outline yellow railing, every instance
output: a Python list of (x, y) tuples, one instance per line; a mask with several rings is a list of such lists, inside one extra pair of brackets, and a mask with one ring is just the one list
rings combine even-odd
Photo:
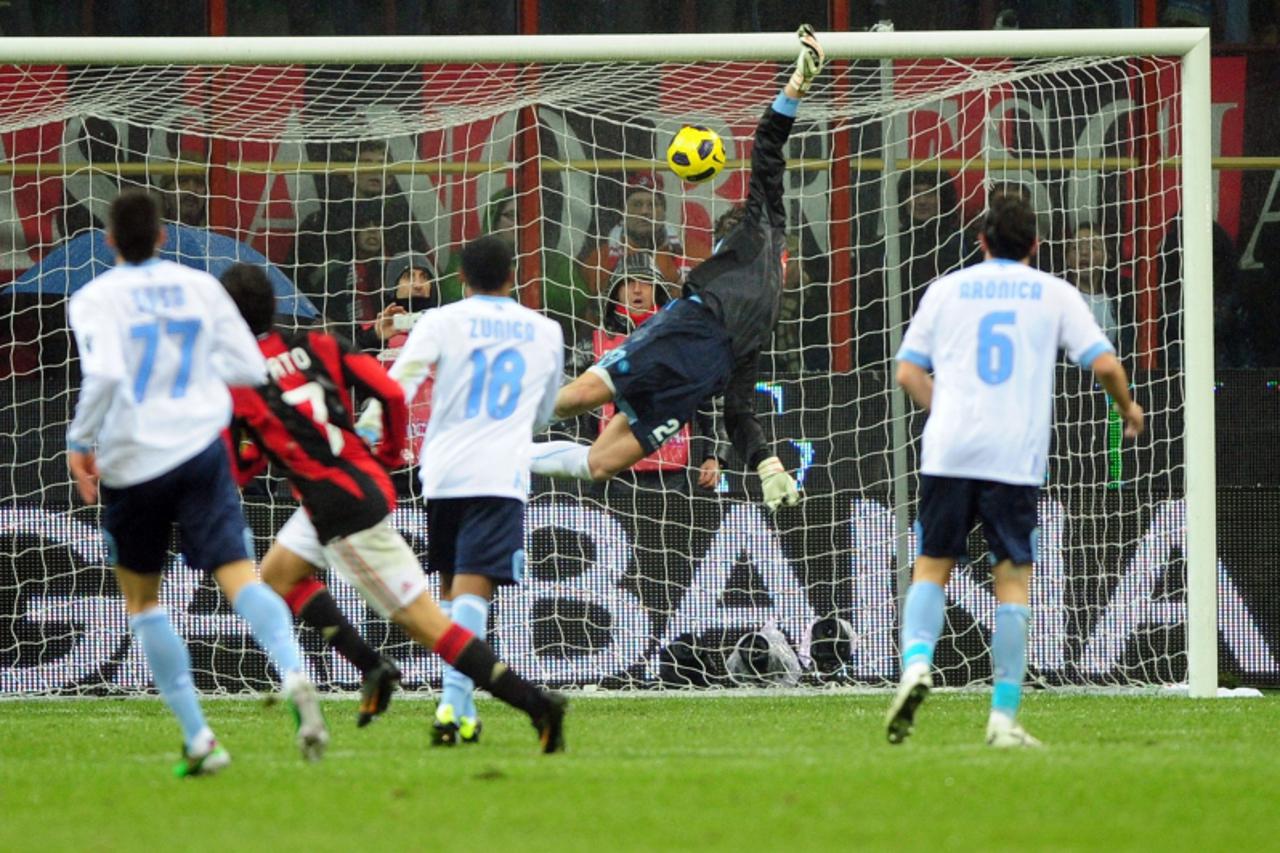
[[(407, 161), (378, 166), (348, 162), (284, 161), (241, 161), (227, 166), (231, 172), (266, 175), (379, 172), (392, 175), (442, 175), (475, 174), (514, 170), (518, 164), (508, 161)], [(1140, 168), (1140, 159), (1129, 157), (1078, 158), (1074, 157), (1033, 157), (1029, 158), (963, 158), (897, 159), (893, 165), (895, 170), (920, 169), (938, 169), (957, 172), (1071, 170), (1120, 171)], [(186, 162), (136, 162), (101, 164), (47, 162), (43, 163), (0, 163), (0, 176), (64, 176), (86, 174), (169, 177), (207, 174), (210, 167)], [(563, 161), (542, 157), (539, 166), (545, 172), (579, 171), (611, 173), (664, 168), (666, 162), (644, 158), (582, 159)], [(1211, 168), (1222, 171), (1280, 170), (1280, 157), (1259, 156), (1255, 157), (1214, 157)], [(789, 160), (788, 169), (803, 171), (828, 171), (832, 165), (830, 160), (819, 158)], [(885, 158), (859, 157), (848, 160), (850, 168), (856, 171), (883, 171), (887, 167)], [(749, 160), (735, 159), (725, 163), (729, 170), (749, 167)], [(1180, 158), (1172, 157), (1157, 162), (1159, 168), (1177, 168)]]

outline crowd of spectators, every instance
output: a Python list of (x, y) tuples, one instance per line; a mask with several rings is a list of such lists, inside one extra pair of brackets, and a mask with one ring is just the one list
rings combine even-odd
[[(464, 298), (456, 246), (431, 247), (410, 206), (408, 195), (388, 169), (386, 143), (368, 140), (330, 154), (355, 163), (355, 169), (316, 176), (318, 207), (300, 222), (292, 248), (281, 267), (320, 313), (320, 322), (372, 352), (393, 351), (421, 310)], [(596, 237), (583, 236), (576, 254), (545, 247), (537, 255), (537, 278), (543, 309), (562, 324), (572, 364), (593, 360), (599, 332), (618, 335), (632, 300), (646, 298), (656, 307), (679, 291), (688, 273), (739, 220), (743, 207), (734, 205), (718, 217), (710, 241), (680, 239), (685, 230), (669, 216), (662, 176), (650, 171), (623, 175), (619, 208), (596, 211)], [(982, 259), (955, 177), (939, 170), (914, 169), (897, 177), (896, 252), (890, 253), (885, 235), (865, 237), (853, 249), (854, 369), (883, 368), (892, 354), (892, 315), (905, 323), (933, 279)], [(1037, 265), (1074, 283), (1121, 355), (1135, 355), (1141, 343), (1139, 297), (1132, 254), (1136, 246), (1080, 212), (1073, 226), (1044, 232)], [(805, 221), (793, 222), (780, 315), (765, 369), (780, 375), (826, 370), (830, 364), (831, 288), (824, 252), (812, 242), (812, 230)], [(1215, 321), (1219, 367), (1253, 367), (1275, 363), (1264, 320), (1271, 315), (1248, 278), (1241, 275), (1235, 247), (1223, 228), (1214, 226)], [(151, 179), (168, 221), (192, 227), (209, 227), (210, 184), (195, 155), (183, 153), (171, 175)], [(1169, 226), (1158, 256), (1157, 341), (1176, 337), (1181, 298), (1177, 220)], [(4, 373), (30, 373), (42, 360), (35, 314), (15, 312), (3, 331)], [(478, 213), (479, 233), (497, 235), (517, 246), (521, 207), (513, 187), (494, 191)], [(636, 267), (642, 260), (655, 276), (635, 284), (617, 279), (619, 269)], [(1182, 353), (1172, 345), (1159, 357), (1164, 366), (1179, 367)], [(985, 192), (1026, 192), (1016, 184), (999, 184)], [(624, 286), (649, 287), (648, 295), (631, 293)], [(898, 311), (889, 310), (897, 293)]]

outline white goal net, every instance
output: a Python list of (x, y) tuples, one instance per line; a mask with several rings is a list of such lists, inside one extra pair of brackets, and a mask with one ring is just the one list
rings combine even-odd
[[(1141, 443), (1122, 445), (1102, 392), (1073, 367), (1060, 369), (1050, 475), (1043, 494), (1030, 652), (1031, 677), (1044, 684), (1131, 685), (1185, 681), (1188, 671), (1183, 353), (1179, 58), (1149, 56), (853, 60), (838, 52), (802, 109), (787, 150), (786, 199), (793, 245), (780, 323), (761, 365), (758, 401), (767, 432), (804, 489), (802, 504), (769, 517), (734, 454), (704, 424), (612, 484), (579, 488), (537, 479), (527, 512), (527, 579), (497, 595), (490, 632), (499, 655), (543, 683), (636, 687), (779, 683), (884, 685), (897, 677), (897, 605), (913, 548), (915, 471), (922, 418), (893, 387), (890, 358), (928, 281), (978, 258), (973, 226), (992, 192), (1024, 192), (1037, 209), (1043, 241), (1036, 263), (1077, 282), (1128, 365), (1151, 427)], [(285, 323), (323, 323), (390, 359), (404, 332), (377, 317), (396, 298), (411, 311), (459, 297), (458, 248), (481, 233), (502, 233), (517, 246), (520, 299), (562, 322), (576, 371), (609, 346), (620, 326), (611, 273), (628, 255), (645, 254), (677, 296), (683, 275), (710, 252), (718, 219), (744, 198), (753, 125), (784, 79), (782, 62), (597, 61), (445, 64), (24, 65), (0, 68), (0, 407), (0, 693), (143, 690), (149, 674), (128, 632), (97, 525), (98, 510), (78, 505), (64, 467), (64, 435), (79, 381), (65, 316), (66, 295), (113, 262), (101, 232), (110, 200), (124, 187), (149, 187), (164, 201), (170, 257), (217, 272), (235, 259), (270, 264)], [(266, 662), (229, 606), (174, 552), (162, 596), (192, 652), (199, 687), (234, 692), (267, 686)], [(995, 607), (976, 530), (969, 563), (955, 574), (937, 664), (946, 685), (979, 683), (991, 675), (986, 650)], [(731, 163), (709, 184), (683, 186), (661, 162), (669, 136), (685, 122), (709, 126), (722, 135)], [(435, 683), (439, 664), (376, 618), (334, 572), (327, 581), (359, 629), (404, 665), (408, 684)], [(280, 479), (262, 478), (244, 494), (261, 554), (294, 505)], [(354, 670), (304, 632), (316, 678), (338, 688), (359, 683)], [(425, 513), (407, 472), (397, 524), (425, 554)], [(768, 674), (767, 637), (792, 649), (799, 668)], [(600, 422), (588, 417), (556, 426), (557, 435), (590, 442)], [(397, 285), (406, 266), (425, 270), (430, 292)], [(718, 455), (725, 463), (710, 489), (697, 483), (703, 462)], [(1261, 639), (1243, 629), (1232, 634), (1242, 660)], [(1229, 583), (1218, 591), (1224, 618), (1232, 605)]]

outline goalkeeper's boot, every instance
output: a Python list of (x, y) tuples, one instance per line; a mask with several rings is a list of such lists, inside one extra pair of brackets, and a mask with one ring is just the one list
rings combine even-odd
[(384, 656), (378, 664), (364, 676), (361, 692), (361, 701), (357, 718), (357, 727), (365, 727), (376, 717), (384, 713), (389, 705), (393, 691), (399, 686), (402, 675), (395, 663)]
[(1002, 713), (992, 713), (989, 718), (986, 734), (986, 742), (988, 746), (1001, 749), (1018, 748), (1038, 748), (1044, 746), (1041, 742), (1025, 731), (1017, 721)]
[(541, 711), (532, 717), (532, 723), (538, 732), (542, 753), (549, 754), (564, 751), (565, 747), (564, 734), (564, 719), (568, 703), (565, 697), (557, 693), (539, 689), (543, 707)]
[(452, 704), (442, 703), (436, 707), (431, 733), (431, 746), (455, 746), (459, 743), (460, 726), (458, 717)]
[(289, 677), (286, 683), (286, 701), (295, 721), (297, 737), (297, 744), (304, 760), (311, 762), (319, 761), (323, 756), (329, 741), (329, 733), (322, 713), (316, 688), (310, 680), (300, 674), (296, 674)]
[(913, 731), (914, 717), (919, 705), (927, 698), (932, 686), (929, 664), (922, 662), (917, 662), (907, 666), (885, 718), (888, 741), (892, 744), (902, 743)]
[(189, 753), (184, 745), (182, 752), (182, 760), (173, 768), (174, 776), (178, 778), (184, 778), (213, 775), (228, 766), (231, 760), (228, 752), (214, 740), (210, 739), (207, 748), (196, 754)]
[(461, 743), (470, 744), (477, 744), (480, 740), (482, 729), (482, 724), (478, 717), (471, 717), (461, 716), (458, 721), (458, 738)]

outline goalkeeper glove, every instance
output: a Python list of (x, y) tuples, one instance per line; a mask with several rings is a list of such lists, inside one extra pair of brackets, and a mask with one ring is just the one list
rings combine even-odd
[(813, 28), (807, 24), (803, 24), (797, 31), (797, 37), (801, 40), (802, 47), (797, 60), (795, 69), (788, 83), (802, 96), (808, 93), (814, 79), (822, 69), (826, 57), (816, 38)]
[(783, 504), (794, 506), (799, 502), (799, 493), (795, 481), (785, 469), (777, 456), (765, 459), (758, 465), (757, 471), (760, 476), (765, 506), (771, 511), (775, 511)]

